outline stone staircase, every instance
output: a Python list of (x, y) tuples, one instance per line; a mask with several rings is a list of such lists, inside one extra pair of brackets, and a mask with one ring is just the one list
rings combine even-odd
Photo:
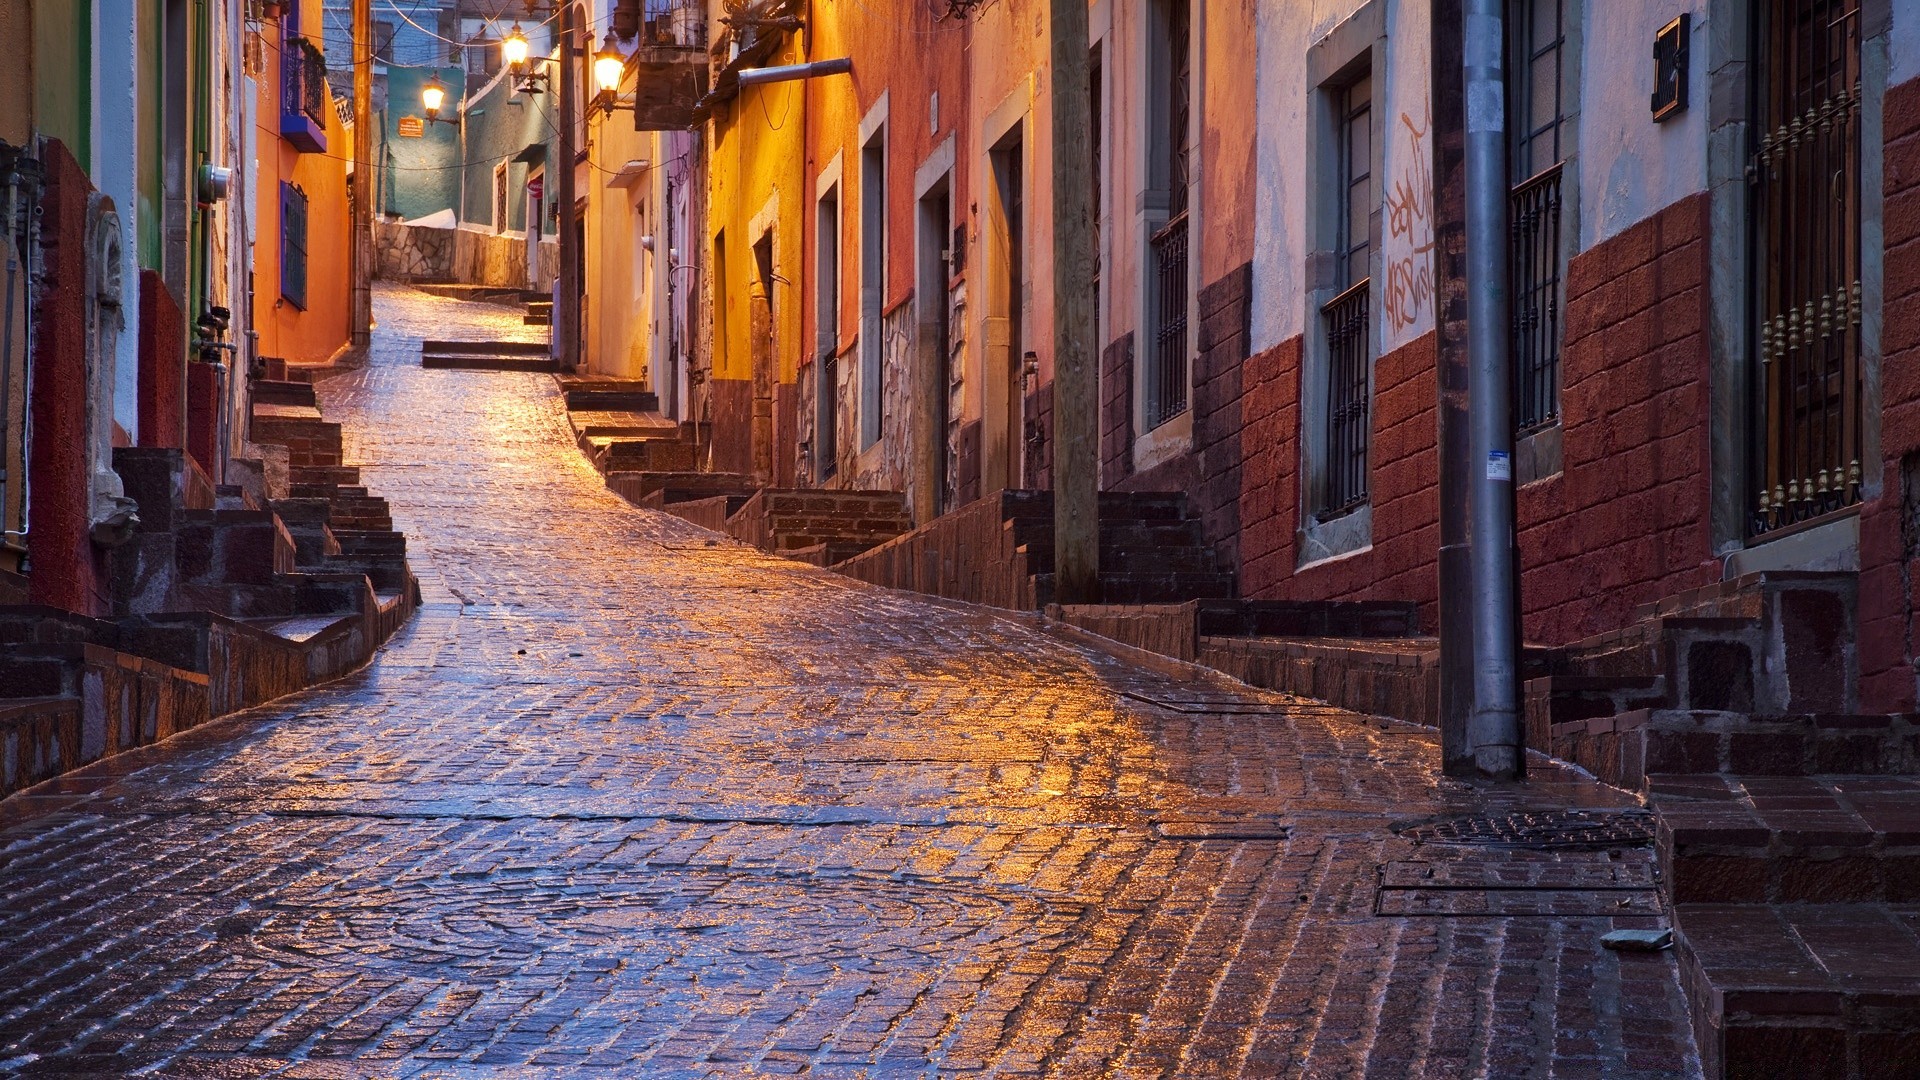
[[(726, 532), (733, 537), (768, 552), (824, 566), (842, 562), (910, 530), (913, 524), (901, 492), (763, 488), (748, 496), (726, 518)], [(730, 496), (719, 496), (723, 504)]]
[[(838, 571), (872, 583), (1019, 610), (1033, 610), (1051, 603), (1054, 585), (1053, 503), (1050, 491), (1002, 491), (981, 499), (880, 546), (833, 566)], [(1101, 585), (1109, 604), (1176, 603), (1194, 599), (1232, 597), (1235, 580), (1205, 541), (1197, 518), (1182, 494), (1101, 492), (1100, 498)]]
[(551, 346), (544, 342), (428, 340), (422, 343), (421, 362), (422, 368), (503, 371), (558, 372), (559, 363), (551, 354)]
[(132, 538), (109, 552), (110, 613), (99, 619), (42, 607), (0, 607), (0, 797), (114, 753), (162, 739), (208, 719), (270, 700), (344, 673), (360, 664), (406, 620), (418, 602), (418, 587), (406, 563), (405, 537), (394, 531), (386, 503), (360, 484), (358, 470), (341, 462), (340, 427), (321, 418), (310, 386), (280, 366), (256, 376), (251, 442), (284, 452), (285, 478), (254, 472), (246, 484), (213, 484), (186, 451), (163, 448), (117, 448), (113, 463), (140, 516)]
[(1686, 593), (1641, 609), (1635, 625), (1552, 652), (1548, 675), (1527, 683), (1528, 741), (1621, 786), (1641, 790), (1658, 819), (1656, 853), (1670, 899), (1680, 968), (1707, 1076), (1879, 1077), (1920, 1075), (1920, 716), (1858, 714), (1854, 644), (1856, 578), (1850, 574), (1765, 573)]
[(535, 326), (552, 325), (552, 299), (528, 299), (526, 303), (522, 321), (524, 325)]

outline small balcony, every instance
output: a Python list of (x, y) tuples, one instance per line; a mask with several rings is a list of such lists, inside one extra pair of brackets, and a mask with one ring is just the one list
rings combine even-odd
[(282, 75), (280, 134), (299, 151), (305, 153), (323, 153), (327, 150), (326, 125), (331, 98), (326, 78), (326, 62), (322, 50), (305, 37), (289, 37), (281, 55)]
[(706, 92), (709, 67), (703, 6), (684, 0), (646, 0), (638, 42), (629, 62), (636, 72), (634, 107), (636, 130), (685, 130), (695, 123), (694, 108)]

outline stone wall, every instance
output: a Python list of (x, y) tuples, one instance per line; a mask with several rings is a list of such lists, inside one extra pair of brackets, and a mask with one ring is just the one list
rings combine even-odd
[(440, 229), (383, 221), (375, 223), (376, 276), (387, 281), (453, 283), (550, 292), (558, 262), (558, 239), (542, 239), (536, 275), (530, 283), (527, 273), (526, 238), (522, 232), (491, 233), (468, 228)]

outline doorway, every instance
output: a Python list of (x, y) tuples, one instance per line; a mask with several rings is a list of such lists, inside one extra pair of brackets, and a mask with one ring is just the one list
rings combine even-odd
[(950, 315), (951, 259), (951, 215), (949, 180), (943, 177), (919, 199), (916, 236), (917, 266), (916, 285), (919, 365), (916, 422), (921, 430), (916, 443), (919, 476), (914, 499), (915, 520), (922, 523), (951, 509), (953, 492), (950, 457), (952, 381)]
[(1026, 250), (1024, 234), (1024, 151), (1021, 128), (1016, 126), (990, 151), (989, 263), (987, 308), (989, 368), (985, 387), (983, 489), (1016, 488), (1022, 485), (1024, 407), (1023, 358), (1027, 350), (1023, 326), (1026, 289)]

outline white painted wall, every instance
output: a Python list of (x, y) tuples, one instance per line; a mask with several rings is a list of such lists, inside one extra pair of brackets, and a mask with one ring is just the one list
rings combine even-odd
[[(1304, 271), (1308, 250), (1306, 213), (1324, 194), (1308, 189), (1304, 148), (1309, 137), (1306, 51), (1362, 6), (1359, 0), (1301, 3), (1296, 0), (1264, 0), (1255, 16), (1259, 56), (1256, 107), (1260, 125), (1256, 155), (1254, 295), (1275, 300), (1253, 305), (1251, 349), (1266, 350), (1302, 332), (1306, 316)], [(1434, 329), (1431, 193), (1432, 133), (1429, 97), (1430, 5), (1416, 0), (1388, 0), (1385, 22), (1388, 39), (1385, 69), (1375, 70), (1377, 129), (1383, 133), (1383, 174), (1375, 180), (1380, 197), (1382, 280), (1376, 283), (1381, 351), (1394, 349)]]
[(1430, 101), (1431, 4), (1414, 0), (1390, 0), (1386, 22), (1389, 41), (1389, 69), (1376, 84), (1384, 88), (1384, 98), (1375, 103), (1384, 133), (1384, 174), (1377, 183), (1383, 199), (1381, 218), (1382, 280), (1375, 283), (1379, 349), (1383, 355), (1435, 329), (1432, 171), (1433, 143)]
[(95, 20), (93, 90), (94, 99), (92, 179), (101, 192), (111, 198), (119, 214), (122, 237), (122, 309), (124, 322), (116, 351), (114, 381), (114, 418), (130, 439), (137, 440), (139, 283), (135, 231), (139, 208), (136, 184), (137, 155), (136, 118), (136, 6), (134, 0), (98, 0), (94, 7)]
[[(1676, 0), (1611, 0), (1589, 4), (1583, 28), (1585, 51), (1580, 92), (1580, 250), (1586, 250), (1707, 185), (1708, 70), (1710, 65), (1709, 16), (1705, 4)], [(1684, 12), (1692, 13), (1688, 110), (1660, 124), (1653, 121), (1650, 105), (1653, 80), (1652, 44), (1657, 30)]]
[(1920, 8), (1905, 0), (1896, 0), (1892, 4), (1891, 49), (1891, 63), (1890, 82), (1895, 85), (1920, 77)]

